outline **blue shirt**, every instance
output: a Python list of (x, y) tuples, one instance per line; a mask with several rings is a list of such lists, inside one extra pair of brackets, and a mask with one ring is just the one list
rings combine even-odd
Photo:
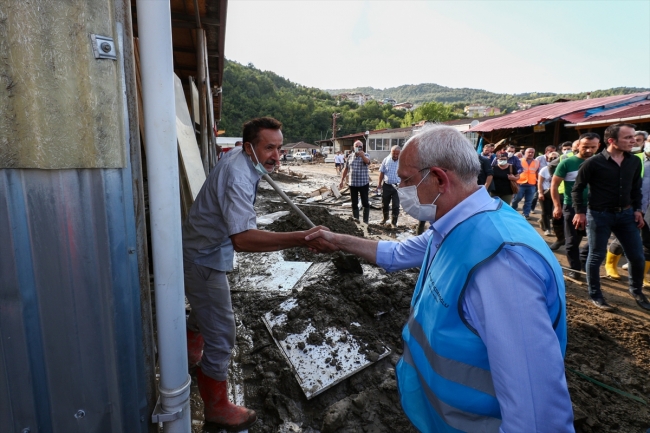
[[(467, 286), (462, 306), (464, 319), (476, 330), (486, 346), (496, 394), (501, 408), (502, 422), (499, 432), (508, 433), (531, 431), (542, 432), (573, 432), (573, 412), (564, 373), (564, 361), (557, 349), (558, 341), (550, 323), (546, 302), (547, 294), (542, 291), (544, 274), (552, 271), (540, 256), (526, 247), (507, 245), (491, 260), (477, 270)], [(492, 199), (484, 188), (480, 188), (438, 220), (423, 235), (400, 242), (380, 241), (377, 250), (377, 264), (389, 271), (421, 266), (431, 237), (432, 259), (445, 236), (460, 222), (480, 211), (497, 209), (499, 199)]]
[(395, 185), (400, 183), (400, 179), (397, 175), (398, 161), (393, 160), (392, 155), (388, 155), (382, 162), (380, 168), (380, 172), (384, 174), (384, 183), (388, 184)]
[(243, 147), (236, 147), (222, 158), (209, 175), (195, 200), (183, 225), (183, 259), (219, 271), (232, 271), (234, 250), (229, 236), (256, 228), (256, 214), (253, 206), (256, 198), (256, 190), (261, 176), (255, 170), (250, 157), (242, 151)]

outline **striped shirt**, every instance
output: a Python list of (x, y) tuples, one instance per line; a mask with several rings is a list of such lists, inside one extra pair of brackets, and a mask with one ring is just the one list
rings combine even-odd
[(386, 184), (395, 185), (400, 183), (400, 179), (397, 175), (398, 161), (393, 160), (392, 155), (388, 155), (382, 162), (380, 168), (380, 172), (384, 174), (384, 183)]
[[(360, 187), (369, 184), (369, 174), (368, 167), (365, 163), (361, 157), (356, 157), (352, 152), (348, 158), (348, 165), (350, 173), (350, 186), (356, 187)], [(369, 156), (364, 152), (365, 157)]]

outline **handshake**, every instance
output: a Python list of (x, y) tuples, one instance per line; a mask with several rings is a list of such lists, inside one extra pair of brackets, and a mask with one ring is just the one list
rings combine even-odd
[(317, 253), (331, 253), (341, 250), (336, 244), (335, 241), (337, 235), (331, 232), (328, 227), (320, 226), (315, 226), (307, 231), (304, 240), (304, 246), (308, 248), (311, 251)]

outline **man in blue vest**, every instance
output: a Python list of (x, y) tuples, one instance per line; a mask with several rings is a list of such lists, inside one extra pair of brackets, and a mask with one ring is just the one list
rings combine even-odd
[(423, 432), (573, 432), (573, 413), (565, 377), (563, 358), (566, 346), (565, 290), (560, 266), (545, 242), (517, 212), (497, 199), (492, 199), (485, 189), (476, 184), (479, 166), (474, 149), (461, 133), (448, 126), (436, 125), (422, 130), (407, 142), (400, 155), (398, 172), (400, 201), (405, 211), (417, 220), (430, 222), (431, 226), (425, 233), (402, 242), (377, 241), (320, 231), (307, 235), (306, 240), (322, 237), (341, 250), (356, 254), (390, 271), (420, 266), (421, 270), (411, 303), (411, 314), (403, 331), (404, 355), (395, 368), (402, 408), (416, 428)]

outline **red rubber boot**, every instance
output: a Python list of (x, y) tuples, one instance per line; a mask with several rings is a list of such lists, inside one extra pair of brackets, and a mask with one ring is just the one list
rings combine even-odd
[(197, 366), (200, 361), (202, 357), (204, 342), (202, 335), (200, 333), (191, 331), (192, 330), (186, 329), (187, 340), (188, 362), (188, 367), (191, 369)]
[(204, 417), (206, 423), (210, 423), (210, 427), (214, 427), (224, 429), (230, 432), (238, 432), (247, 428), (254, 424), (257, 419), (256, 413), (252, 410), (232, 404), (229, 400), (227, 393), (227, 381), (217, 381), (203, 374), (201, 369), (197, 368), (197, 380), (200, 394), (204, 404)]

